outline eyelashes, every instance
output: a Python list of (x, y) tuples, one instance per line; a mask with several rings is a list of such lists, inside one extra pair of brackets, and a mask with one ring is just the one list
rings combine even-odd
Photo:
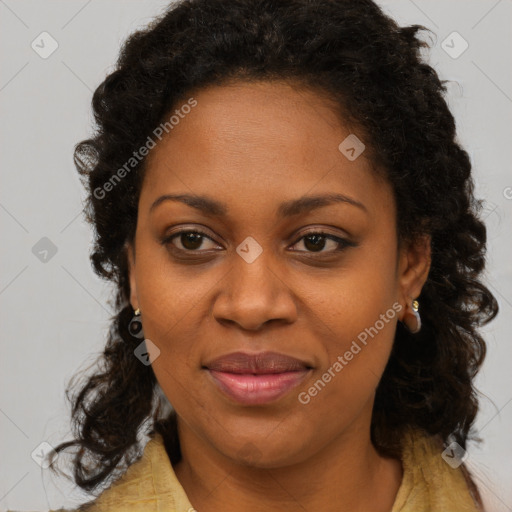
[[(338, 253), (349, 247), (355, 247), (357, 244), (347, 239), (330, 234), (320, 230), (310, 231), (301, 235), (292, 246), (295, 246), (301, 242), (303, 243), (306, 250), (302, 250), (292, 249), (292, 252), (308, 254), (308, 256), (316, 254), (323, 255)], [(183, 229), (172, 234), (164, 238), (161, 243), (169, 247), (173, 251), (185, 255), (198, 256), (206, 252), (211, 253), (212, 248), (204, 250), (200, 250), (204, 245), (204, 241), (210, 241), (214, 246), (213, 250), (221, 250), (214, 248), (220, 246), (206, 233), (198, 229)], [(320, 250), (307, 250), (307, 246), (312, 243), (313, 249), (317, 248)], [(177, 238), (182, 247), (178, 247), (174, 242)]]
[[(190, 235), (194, 235), (194, 240), (193, 238), (192, 243), (196, 242), (199, 237), (202, 246), (203, 239), (207, 239), (214, 243), (215, 243), (212, 238), (202, 231), (197, 229), (191, 230), (192, 229), (187, 229), (176, 232), (166, 238), (161, 242), (165, 245), (171, 245), (177, 250), (184, 252), (202, 252), (197, 250), (197, 248), (193, 249), (189, 249), (185, 248), (182, 249), (177, 247), (172, 243), (176, 238), (181, 237), (188, 234)], [(183, 246), (183, 240), (180, 240), (180, 242)]]
[[(311, 231), (301, 236), (293, 245), (297, 245), (299, 242), (304, 241), (304, 247), (306, 247), (305, 240), (309, 241), (314, 240), (313, 245), (317, 244), (319, 240), (326, 243), (321, 244), (320, 251), (313, 250), (311, 251), (295, 251), (298, 252), (304, 252), (310, 254), (328, 254), (337, 253), (350, 246), (355, 246), (355, 244), (346, 239), (335, 236), (331, 234), (320, 231)], [(328, 242), (332, 242), (331, 246), (335, 244), (335, 249), (323, 251), (326, 246), (328, 246)]]

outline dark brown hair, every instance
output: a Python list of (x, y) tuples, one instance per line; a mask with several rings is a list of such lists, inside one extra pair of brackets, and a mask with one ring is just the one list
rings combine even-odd
[(85, 213), (96, 234), (91, 261), (98, 275), (116, 284), (115, 313), (98, 369), (71, 399), (75, 440), (58, 445), (57, 452), (75, 445), (79, 447), (73, 461), (75, 484), (91, 493), (118, 476), (141, 454), (140, 434), (163, 433), (173, 463), (181, 458), (174, 414), (162, 414), (161, 394), (151, 366), (144, 366), (133, 354), (140, 341), (126, 330), (134, 312), (130, 305), (126, 242), (134, 240), (138, 200), (145, 167), (145, 158), (104, 194), (97, 194), (149, 136), (192, 91), (234, 80), (287, 80), (328, 95), (360, 130), (373, 162), (382, 168), (395, 194), (399, 240), (411, 240), (422, 234), (431, 235), (432, 263), (428, 279), (419, 298), (423, 327), (415, 336), (398, 324), (392, 353), (377, 391), (372, 422), (372, 440), (382, 453), (396, 453), (399, 434), (405, 427), (417, 427), (445, 441), (452, 437), (464, 448), (479, 405), (472, 382), (485, 357), (485, 344), (477, 328), (496, 316), (498, 308), (495, 298), (479, 279), (485, 263), (486, 228), (478, 216), (482, 203), (474, 198), (470, 159), (456, 140), (455, 122), (444, 98), (445, 84), (421, 57), (421, 26), (400, 27), (370, 0), (187, 0), (174, 3), (148, 27), (131, 35), (122, 48), (116, 68), (95, 91), (92, 102), (96, 124), (95, 136), (76, 145), (75, 162), (89, 193)]

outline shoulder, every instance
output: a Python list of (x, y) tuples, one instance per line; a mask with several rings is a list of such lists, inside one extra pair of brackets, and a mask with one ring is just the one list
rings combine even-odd
[(477, 499), (478, 493), (461, 459), (461, 452), (455, 452), (451, 450), (445, 450), (443, 443), (438, 437), (431, 436), (422, 430), (410, 429), (404, 433), (402, 444), (402, 452), (403, 480), (396, 499), (392, 512), (439, 512), (448, 510), (452, 512), (481, 512)]
[(158, 511), (165, 510), (169, 512), (192, 510), (192, 506), (176, 476), (166, 451), (163, 438), (157, 433), (147, 443), (141, 457), (132, 464), (120, 478), (103, 491), (97, 499), (82, 506), (78, 510), (82, 512), (113, 512)]

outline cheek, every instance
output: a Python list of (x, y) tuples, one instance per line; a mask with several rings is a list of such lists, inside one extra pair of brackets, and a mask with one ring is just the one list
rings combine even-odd
[(316, 377), (317, 386), (305, 390), (307, 395), (304, 400), (318, 396), (318, 404), (341, 400), (346, 404), (365, 403), (375, 390), (389, 358), (394, 339), (400, 305), (397, 301), (397, 282), (395, 273), (396, 255), (394, 248), (384, 240), (378, 248), (372, 242), (372, 251), (363, 248), (348, 259), (345, 267), (333, 278), (316, 288), (316, 292), (309, 294), (308, 303), (311, 310), (311, 317), (322, 320), (328, 334), (322, 343), (324, 354), (322, 365)]
[(347, 257), (344, 266), (335, 272), (327, 279), (322, 282), (308, 294), (308, 304), (327, 325), (332, 335), (339, 332), (340, 336), (334, 344), (329, 344), (338, 352), (342, 350), (362, 333), (369, 329), (373, 332), (376, 322), (380, 339), (392, 342), (397, 318), (396, 314), (398, 291), (398, 280), (395, 272), (396, 264), (396, 250), (384, 239), (359, 248)]
[(141, 250), (137, 263), (137, 294), (142, 315), (142, 320), (145, 338), (150, 340), (159, 348), (159, 354), (152, 362), (153, 372), (169, 400), (178, 404), (182, 401), (186, 404), (200, 399), (199, 395), (190, 391), (195, 383), (200, 370), (200, 364), (203, 359), (205, 343), (208, 343), (208, 334), (211, 330), (209, 304), (205, 299), (226, 273), (221, 269), (201, 269), (197, 266), (179, 268), (170, 264), (168, 255), (159, 255), (159, 250), (153, 248), (151, 253)]
[(388, 293), (384, 289), (383, 293), (366, 294), (359, 296), (355, 294), (339, 295), (323, 313), (317, 309), (315, 315), (323, 320), (329, 327), (329, 336), (324, 339), (322, 349), (325, 355), (322, 359), (322, 365), (318, 369), (312, 386), (304, 390), (308, 396), (304, 400), (318, 396), (324, 404), (341, 401), (345, 404), (363, 404), (369, 399), (375, 390), (389, 358), (395, 336), (397, 317), (401, 305), (391, 301)]
[[(313, 432), (321, 439), (329, 438), (353, 423), (354, 419), (363, 414), (369, 417), (375, 392), (390, 355), (395, 333), (399, 304), (390, 302), (387, 291), (375, 293), (370, 297), (366, 294), (349, 294), (337, 297), (323, 318), (328, 319), (331, 335), (323, 341), (323, 346), (318, 350), (323, 350), (322, 366), (316, 369), (314, 377), (298, 392), (297, 399), (304, 411), (302, 429)], [(330, 421), (318, 422), (317, 418), (330, 418)]]
[(196, 330), (200, 327), (201, 316), (205, 307), (203, 297), (207, 296), (209, 292), (222, 277), (219, 270), (192, 265), (187, 266), (172, 264), (171, 259), (165, 248), (160, 247), (151, 241), (141, 237), (140, 249), (136, 269), (137, 293), (145, 333), (150, 339), (152, 337), (161, 344), (169, 345), (172, 339), (174, 348), (178, 350), (181, 344), (189, 346), (191, 333), (187, 333), (193, 325)]

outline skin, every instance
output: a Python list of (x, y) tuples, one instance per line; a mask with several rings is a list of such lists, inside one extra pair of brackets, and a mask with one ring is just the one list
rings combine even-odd
[[(161, 351), (152, 364), (157, 380), (178, 414), (178, 427), (183, 458), (173, 469), (194, 507), (202, 512), (318, 510), (390, 512), (402, 479), (401, 461), (380, 457), (370, 441), (370, 421), (376, 388), (389, 357), (397, 321), (411, 321), (409, 305), (420, 293), (431, 263), (428, 239), (398, 246), (396, 228), (396, 207), (390, 185), (377, 175), (365, 153), (350, 162), (337, 147), (353, 131), (341, 120), (328, 98), (312, 90), (296, 87), (284, 82), (237, 83), (208, 87), (195, 93), (196, 105), (151, 152), (140, 196), (135, 245), (128, 244), (132, 307), (141, 309), (144, 333)], [(249, 406), (236, 404), (219, 391), (202, 365), (208, 360), (239, 350), (253, 352), (272, 350), (310, 362), (313, 369), (300, 386), (275, 402)], [(402, 308), (307, 405), (300, 402), (297, 394), (310, 388), (365, 329), (373, 325), (395, 302)], [(342, 201), (286, 217), (276, 216), (282, 202), (331, 193), (343, 194), (362, 204), (363, 208)], [(226, 216), (209, 214), (177, 201), (164, 201), (150, 212), (151, 204), (163, 194), (203, 194), (226, 205)], [(264, 251), (251, 263), (246, 262), (235, 250), (250, 235)], [(355, 246), (342, 246), (328, 239), (315, 250), (307, 231), (324, 232), (352, 242)], [(181, 229), (200, 229), (208, 235), (201, 242), (178, 236), (164, 245), (161, 240)]]

